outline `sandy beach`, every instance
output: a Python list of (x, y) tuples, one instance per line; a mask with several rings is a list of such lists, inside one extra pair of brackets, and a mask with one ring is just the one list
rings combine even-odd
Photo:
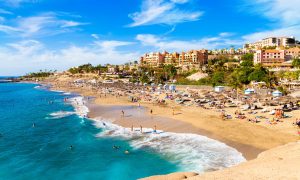
[[(223, 120), (220, 116), (220, 112), (214, 109), (204, 109), (199, 107), (181, 106), (174, 103), (168, 103), (168, 105), (159, 105), (147, 102), (132, 102), (128, 100), (128, 97), (109, 94), (102, 95), (93, 89), (85, 87), (71, 87), (62, 81), (55, 81), (55, 83), (48, 81), (53, 85), (52, 89), (76, 93), (86, 97), (94, 97), (88, 104), (90, 110), (89, 117), (93, 119), (103, 118), (108, 119), (113, 123), (124, 127), (131, 128), (131, 127), (138, 128), (141, 126), (144, 128), (156, 128), (163, 131), (181, 133), (192, 133), (206, 136), (213, 139), (220, 141), (238, 150), (248, 160), (253, 160), (261, 153), (267, 150), (292, 142), (296, 142), (299, 138), (296, 128), (292, 125), (296, 118), (287, 118), (275, 125), (271, 125), (263, 121), (259, 123), (253, 123), (249, 122), (245, 119), (241, 119)], [(294, 117), (300, 117), (300, 109), (289, 113)], [(237, 108), (226, 108), (226, 111), (234, 114)], [(254, 115), (250, 114), (246, 116), (253, 117), (261, 114)], [(268, 117), (272, 115), (262, 114)], [(121, 114), (124, 110), (124, 116)]]

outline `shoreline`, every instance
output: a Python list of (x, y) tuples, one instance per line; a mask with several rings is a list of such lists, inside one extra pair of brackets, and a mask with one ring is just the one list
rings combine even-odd
[[(116, 105), (118, 106), (103, 104), (101, 105), (91, 101), (86, 105), (89, 109), (88, 117), (96, 121), (100, 121), (96, 119), (100, 117), (107, 119), (111, 119), (112, 123), (129, 129), (133, 126), (138, 129), (141, 125), (144, 128), (150, 128), (154, 129), (154, 125), (160, 130), (165, 132), (182, 133), (187, 134), (185, 133), (201, 135), (220, 142), (226, 144), (226, 145), (235, 149), (242, 154), (247, 161), (256, 158), (258, 154), (259, 154), (265, 150), (255, 148), (255, 147), (240, 143), (238, 143), (220, 138), (211, 132), (196, 127), (190, 124), (172, 119), (173, 118), (159, 117), (161, 116), (150, 117), (146, 112), (148, 108), (144, 106), (138, 107), (144, 109), (143, 110), (143, 120), (130, 110), (129, 117), (122, 118), (120, 114), (121, 111), (127, 109), (134, 109), (138, 108), (137, 106), (133, 105)], [(117, 111), (112, 109), (118, 109), (118, 113)], [(151, 119), (151, 122), (148, 121)]]
[[(164, 107), (157, 105), (150, 104), (146, 102), (141, 102), (140, 105), (154, 110), (154, 116), (160, 116), (164, 118), (170, 118), (174, 122), (182, 122), (193, 129), (195, 128), (195, 134), (203, 135), (222, 142), (236, 149), (243, 154), (243, 155), (248, 161), (256, 158), (258, 154), (267, 150), (290, 142), (294, 142), (298, 140), (299, 137), (288, 134), (282, 132), (282, 136), (273, 136), (273, 133), (281, 133), (267, 128), (245, 122), (233, 121), (222, 121), (218, 118), (219, 114), (210, 110), (203, 110), (198, 108), (196, 109), (192, 107), (175, 107), (176, 111), (176, 115), (172, 116), (172, 107), (168, 106)], [(60, 90), (75, 93), (85, 97), (95, 97), (94, 102), (95, 104), (107, 106), (138, 106), (138, 103), (133, 103), (128, 101), (127, 97), (117, 97), (110, 95), (104, 98), (99, 97), (96, 91), (81, 87), (71, 87), (67, 86), (63, 83), (58, 85), (50, 81), (45, 83), (51, 84), (53, 90)], [(177, 130), (178, 133), (191, 132), (191, 128), (182, 128), (182, 131)], [(154, 124), (149, 127), (153, 128)], [(196, 120), (200, 117), (199, 121)]]
[[(180, 168), (178, 172), (189, 171), (193, 171), (195, 176), (196, 174), (220, 170), (234, 166), (246, 161), (240, 152), (224, 143), (198, 134), (183, 132), (166, 131), (159, 129), (155, 131), (151, 127), (143, 126), (143, 133), (139, 133), (141, 132), (139, 127), (134, 127), (134, 131), (130, 130), (132, 128), (122, 125), (117, 119), (117, 123), (113, 118), (117, 117), (115, 116), (114, 110), (125, 109), (124, 106), (102, 106), (92, 107), (96, 104), (93, 104), (91, 99), (77, 94), (77, 96), (70, 98), (70, 102), (75, 108), (76, 114), (82, 117), (86, 117), (90, 120), (95, 122), (95, 126), (103, 129), (104, 130), (99, 136), (121, 137), (126, 139), (133, 143), (132, 146), (136, 148), (141, 148), (146, 147), (153, 148), (158, 154), (163, 155), (172, 156), (172, 158), (167, 160), (175, 164)], [(126, 106), (127, 109), (135, 110), (138, 108), (134, 106), (131, 107)], [(144, 118), (144, 107), (137, 107), (142, 110), (141, 114)], [(132, 117), (125, 122), (131, 121), (137, 117)], [(184, 150), (181, 149), (183, 144), (186, 144)], [(64, 91), (57, 91), (71, 94), (75, 94)], [(105, 116), (109, 114), (114, 114), (111, 116)], [(170, 140), (175, 144), (170, 144)], [(193, 150), (199, 146), (198, 150)], [(126, 116), (124, 117), (132, 116), (132, 114)], [(97, 114), (101, 114), (101, 116), (95, 115)], [(165, 121), (165, 118), (160, 119)], [(160, 145), (157, 146), (158, 141)], [(105, 115), (103, 117), (103, 111)], [(211, 158), (215, 156), (217, 158)]]
[[(125, 128), (131, 128), (132, 121), (135, 121), (134, 124), (139, 124), (135, 126), (138, 127), (141, 125), (145, 128), (153, 128), (155, 124), (159, 129), (167, 132), (182, 133), (190, 133), (199, 135), (207, 137), (225, 144), (235, 149), (242, 154), (244, 158), (248, 161), (256, 158), (260, 153), (265, 151), (267, 149), (261, 149), (254, 146), (249, 145), (239, 142), (235, 142), (221, 137), (211, 132), (201, 128), (196, 127), (191, 124), (186, 122), (180, 121), (171, 117), (155, 116), (159, 117), (159, 121), (148, 123), (142, 122), (144, 123), (137, 122), (137, 119), (131, 119), (127, 121), (120, 120), (120, 115), (112, 116), (104, 116), (101, 114), (105, 118), (112, 118), (114, 119), (113, 123), (117, 125), (121, 126)], [(135, 103), (133, 104), (128, 102), (120, 101), (119, 103), (115, 103), (110, 97), (106, 98), (107, 102), (97, 102), (98, 98), (92, 93), (88, 92), (84, 92), (80, 90), (74, 90), (66, 88), (60, 88), (56, 89), (54, 86), (49, 89), (55, 91), (60, 91), (69, 92), (73, 94), (77, 94), (83, 97), (93, 97), (94, 99), (88, 102), (87, 106), (89, 110), (88, 116), (93, 120), (97, 121), (96, 119), (100, 114), (95, 112), (97, 111), (103, 113), (103, 111), (98, 111), (105, 107), (123, 106), (124, 108), (129, 107), (136, 107), (139, 105)], [(150, 105), (145, 103), (141, 103), (141, 106), (146, 109), (150, 109), (152, 105)], [(150, 114), (145, 112), (144, 116)], [(172, 128), (171, 126), (165, 124), (173, 124)], [(122, 111), (120, 109), (119, 113)]]
[[(41, 84), (50, 84), (52, 90), (56, 90), (74, 93), (78, 94), (84, 97), (94, 97), (93, 102), (88, 103), (90, 111), (89, 115), (91, 118), (95, 118), (99, 115), (94, 112), (101, 112), (101, 109), (109, 108), (118, 106), (123, 108), (143, 106), (147, 110), (143, 113), (148, 116), (150, 115), (149, 109), (153, 110), (153, 116), (160, 119), (159, 120), (149, 124), (143, 122), (143, 127), (152, 129), (155, 124), (158, 128), (167, 132), (182, 133), (192, 133), (207, 137), (223, 143), (233, 148), (242, 153), (247, 160), (247, 162), (239, 164), (232, 168), (243, 166), (243, 165), (256, 160), (262, 154), (268, 151), (291, 142), (297, 142), (299, 138), (293, 129), (290, 125), (293, 121), (290, 119), (284, 123), (284, 126), (279, 125), (275, 126), (269, 126), (261, 123), (259, 124), (254, 124), (240, 120), (221, 121), (219, 117), (219, 112), (211, 110), (206, 110), (196, 107), (175, 106), (171, 104), (167, 106), (156, 105), (147, 102), (133, 103), (129, 101), (127, 96), (117, 96), (113, 94), (106, 94), (105, 98), (94, 89), (86, 87), (77, 87), (71, 86), (65, 81), (59, 80), (51, 81), (44, 82)], [(122, 121), (117, 117), (120, 117), (121, 111), (120, 109), (114, 112), (115, 118), (113, 123), (128, 128), (134, 123), (136, 128), (142, 123), (136, 119), (128, 118), (128, 121)], [(299, 116), (300, 110), (293, 112), (293, 116)], [(225, 108), (232, 113), (235, 109)], [(172, 110), (175, 109), (176, 113), (172, 115)], [(229, 169), (231, 172), (231, 167), (225, 169)]]
[[(158, 129), (166, 132), (183, 133), (195, 134), (207, 137), (225, 144), (226, 145), (235, 149), (242, 154), (244, 158), (248, 161), (256, 158), (260, 153), (265, 151), (265, 149), (260, 149), (250, 145), (245, 144), (238, 142), (231, 141), (227, 139), (223, 139), (215, 134), (204, 129), (198, 128), (189, 123), (183, 122), (169, 117), (165, 117), (155, 116), (160, 119), (154, 123), (136, 122), (139, 120), (135, 118), (133, 119), (131, 118), (124, 121), (124, 119), (121, 120), (120, 115), (108, 116), (103, 115), (103, 111), (100, 110), (104, 108), (111, 108), (116, 106), (120, 106), (124, 107), (123, 109), (127, 107), (137, 107), (137, 104), (127, 103), (114, 103), (110, 98), (107, 103), (102, 103), (96, 102), (97, 97), (89, 93), (76, 90), (76, 91), (70, 89), (60, 88), (55, 88), (52, 83), (49, 90), (58, 92), (62, 91), (68, 93), (76, 94), (84, 98), (87, 97), (91, 97), (94, 99), (88, 101), (86, 105), (89, 110), (88, 115), (89, 119), (97, 121), (97, 117), (101, 116), (104, 118), (115, 119), (111, 122), (125, 128), (131, 128), (132, 121), (135, 121), (134, 124), (139, 124), (135, 127), (139, 127), (141, 124), (145, 128), (152, 128), (156, 125)], [(142, 103), (141, 107), (146, 109), (150, 109), (149, 105)], [(143, 115), (149, 115), (145, 111)], [(165, 124), (172, 124), (172, 126), (167, 125)], [(112, 112), (107, 114), (113, 114)], [(120, 109), (119, 113), (122, 111)], [(44, 85), (43, 83), (40, 84)]]

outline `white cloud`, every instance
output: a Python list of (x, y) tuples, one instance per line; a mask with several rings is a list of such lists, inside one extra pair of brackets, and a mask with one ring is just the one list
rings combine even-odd
[(194, 21), (199, 20), (200, 16), (204, 13), (200, 11), (182, 10), (179, 6), (187, 3), (190, 0), (170, 0), (172, 1), (166, 0), (144, 0), (140, 11), (129, 15), (129, 16), (133, 21), (134, 22), (128, 25), (131, 27), (140, 26), (144, 25), (163, 24), (171, 25), (190, 21)]
[(95, 44), (99, 46), (103, 51), (115, 51), (117, 47), (132, 45), (133, 43), (133, 42), (117, 41), (109, 40), (111, 41), (96, 41)]
[(4, 14), (11, 15), (14, 13), (11, 12), (0, 8), (0, 14)]
[(94, 44), (90, 46), (71, 46), (58, 50), (50, 50), (42, 43), (38, 41), (34, 40), (29, 40), (7, 44), (7, 46), (2, 46), (0, 49), (0, 75), (21, 75), (30, 72), (37, 71), (41, 69), (55, 70), (65, 70), (73, 66), (77, 66), (85, 63), (100, 64), (104, 64), (108, 63), (115, 64), (127, 62), (130, 60), (136, 59), (141, 55), (137, 52), (130, 52), (117, 50), (118, 47), (123, 46), (131, 45), (131, 42), (115, 41), (100, 41), (94, 42)]
[(0, 25), (0, 31), (10, 34), (17, 35), (23, 37), (41, 36), (58, 34), (71, 31), (73, 29), (72, 28), (80, 26), (87, 24), (85, 23), (78, 22), (71, 20), (66, 20), (62, 18), (57, 14), (52, 12), (47, 12), (49, 13), (44, 13), (37, 16), (23, 17), (19, 17), (13, 20), (14, 24), (13, 25), (9, 24)]
[(281, 37), (282, 36), (289, 36), (300, 37), (300, 25), (296, 26), (293, 26), (282, 28), (270, 30), (259, 32), (254, 33), (243, 36), (243, 38), (245, 41), (246, 42), (254, 42), (258, 40), (260, 40), (267, 37), (277, 36)]
[(91, 34), (92, 37), (98, 40), (99, 38), (100, 40), (100, 38), (98, 34)]
[(250, 11), (255, 13), (258, 15), (262, 15), (271, 21), (271, 28), (257, 32), (252, 33), (247, 35), (244, 35), (243, 38), (246, 42), (253, 42), (267, 37), (274, 36), (295, 36), (296, 38), (300, 38), (300, 14), (299, 12), (300, 0), (255, 0), (251, 1), (244, 1), (247, 8), (243, 9), (248, 12)]
[(194, 50), (206, 48), (204, 49), (213, 49), (221, 47), (228, 46), (234, 45), (232, 46), (239, 45), (242, 43), (241, 41), (231, 40), (219, 35), (219, 36), (216, 37), (204, 38), (197, 40), (184, 41), (180, 40), (170, 40), (166, 38), (162, 38), (151, 34), (140, 34), (135, 38), (138, 40), (145, 46), (150, 46), (154, 47), (154, 50), (157, 51), (167, 50), (168, 51), (178, 51), (176, 52), (186, 51), (194, 49)]
[(300, 0), (257, 0), (249, 1), (247, 0), (246, 3), (247, 7), (251, 7), (246, 9), (248, 10), (246, 11), (253, 11), (259, 14), (261, 14), (268, 18), (269, 19), (278, 22), (282, 25), (288, 25), (286, 26), (292, 25), (296, 25), (300, 23), (300, 14), (299, 12)]
[(18, 7), (23, 3), (36, 3), (40, 1), (38, 0), (0, 0), (0, 2), (4, 2), (6, 5), (14, 7)]
[(40, 50), (42, 50), (44, 46), (38, 41), (34, 40), (25, 40), (15, 43), (9, 43), (8, 46), (16, 50), (17, 53), (24, 55), (31, 55), (39, 51)]
[(20, 30), (16, 28), (10, 26), (2, 25), (0, 23), (0, 31), (1, 31), (8, 34), (20, 32)]

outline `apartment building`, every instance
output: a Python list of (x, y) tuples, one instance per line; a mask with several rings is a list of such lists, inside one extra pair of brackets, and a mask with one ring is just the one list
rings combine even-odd
[(162, 53), (158, 52), (159, 53), (148, 53), (143, 56), (142, 56), (140, 61), (141, 65), (146, 65), (150, 66), (157, 67), (164, 64), (171, 64), (175, 66), (181, 67), (183, 66), (198, 67), (198, 68), (207, 63), (208, 59), (208, 51), (206, 50), (193, 50), (191, 51), (179, 53), (175, 52), (171, 53), (166, 52), (166, 51)]
[(156, 67), (161, 65), (164, 64), (164, 59), (166, 54), (164, 53), (157, 52), (153, 52), (151, 53), (147, 53), (143, 56), (142, 56), (140, 60), (141, 64), (142, 65), (146, 65)]
[(294, 47), (292, 48), (286, 49), (285, 51), (285, 55), (287, 60), (291, 60), (295, 58), (300, 58), (300, 47)]
[(166, 53), (164, 59), (164, 64), (175, 65), (175, 66), (179, 64), (179, 53), (175, 52), (173, 53)]
[(257, 50), (255, 54), (254, 55), (254, 64), (262, 64), (264, 66), (269, 67), (276, 66), (280, 66), (286, 61), (285, 58), (285, 50)]
[(185, 65), (194, 66), (201, 66), (207, 63), (208, 58), (208, 54), (207, 50), (202, 50), (196, 51), (198, 50), (191, 50), (193, 51), (186, 52), (182, 52), (179, 56), (179, 66), (187, 66)]
[(253, 43), (249, 43), (244, 45), (244, 48), (257, 49), (259, 49), (267, 47), (292, 47), (296, 46), (296, 41), (295, 37), (270, 37), (263, 39), (259, 41)]

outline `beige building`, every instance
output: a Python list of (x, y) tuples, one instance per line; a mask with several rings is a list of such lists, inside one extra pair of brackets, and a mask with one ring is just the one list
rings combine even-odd
[(179, 53), (175, 52), (173, 53), (166, 53), (164, 59), (165, 64), (168, 64), (175, 65), (175, 66), (179, 64)]
[(208, 59), (208, 54), (207, 50), (191, 50), (193, 51), (185, 52), (187, 53), (183, 52), (179, 55), (179, 66), (186, 66), (184, 65), (193, 66), (201, 66), (207, 63)]
[(281, 66), (285, 61), (285, 50), (257, 50), (255, 54), (254, 55), (254, 64), (261, 64), (264, 66), (268, 67), (272, 67)]
[(170, 64), (179, 67), (188, 66), (188, 68), (192, 68), (196, 67), (199, 68), (203, 65), (207, 63), (208, 59), (208, 51), (206, 50), (191, 50), (193, 51), (178, 53), (177, 52), (171, 53), (166, 52), (160, 53), (148, 53), (141, 57), (140, 64), (155, 67), (157, 67), (164, 64)]
[(253, 43), (249, 43), (244, 45), (244, 48), (257, 49), (259, 49), (267, 47), (293, 47), (297, 44), (296, 43), (295, 37), (269, 37), (264, 39), (263, 39), (260, 41), (258, 41)]
[(143, 56), (141, 57), (141, 61), (140, 59), (142, 65), (146, 65), (155, 67), (163, 64), (164, 63), (164, 59), (165, 55), (163, 52), (163, 54), (159, 52), (154, 52), (150, 53), (147, 53)]
[(292, 48), (286, 49), (285, 51), (285, 55), (287, 60), (291, 60), (295, 58), (300, 58), (300, 47), (294, 47)]

